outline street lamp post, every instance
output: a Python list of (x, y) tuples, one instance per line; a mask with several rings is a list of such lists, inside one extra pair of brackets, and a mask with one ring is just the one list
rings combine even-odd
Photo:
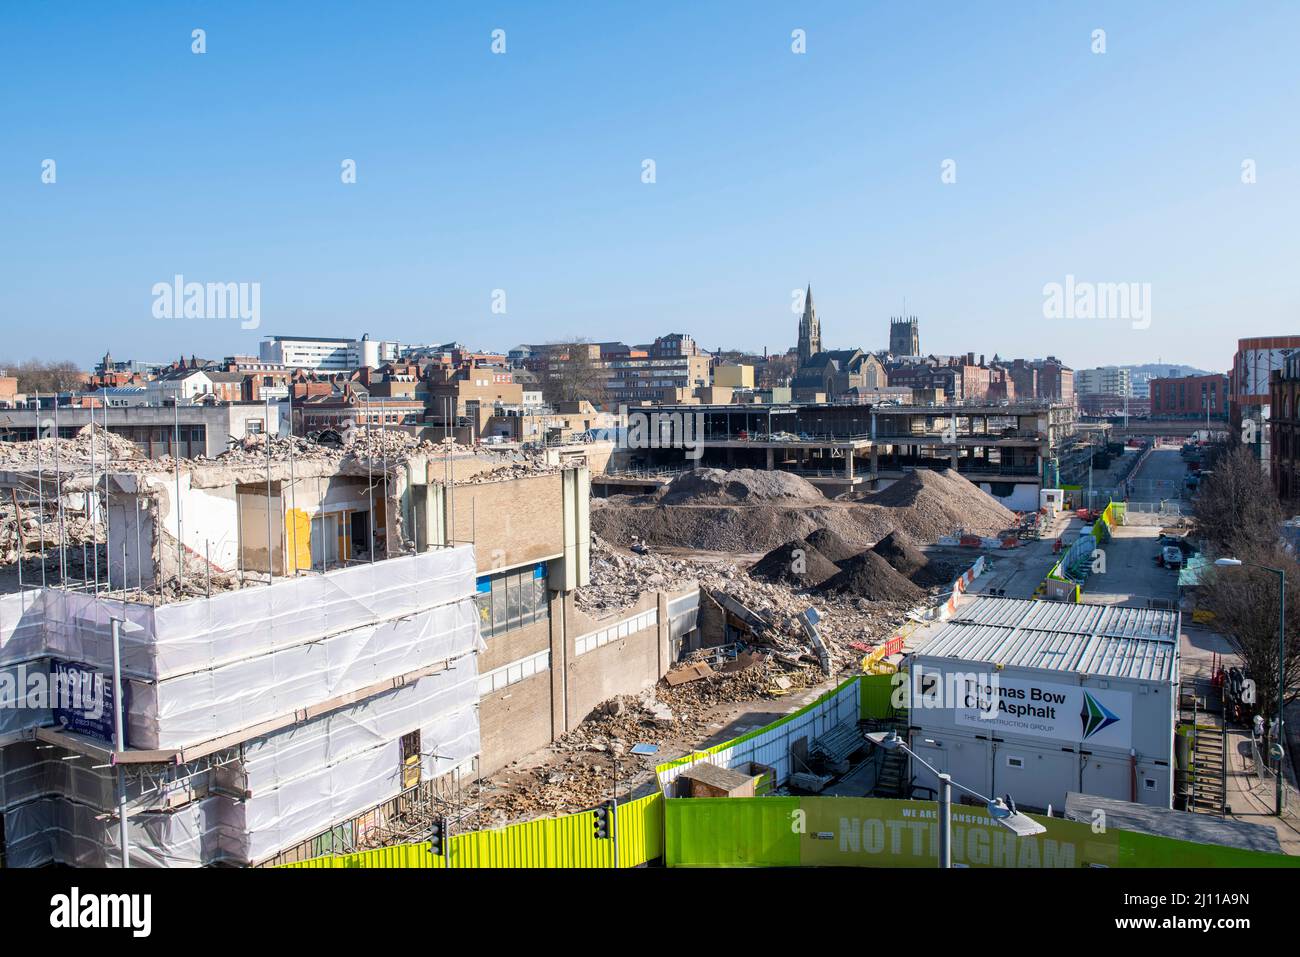
[[(1221, 567), (1234, 567), (1249, 566), (1272, 572), (1278, 576), (1279, 584), (1279, 620), (1277, 693), (1276, 704), (1277, 709), (1276, 720), (1277, 733), (1274, 745), (1281, 747), (1284, 739), (1284, 723), (1283, 714), (1285, 695), (1285, 570), (1251, 562), (1244, 562), (1235, 558), (1220, 558), (1215, 560), (1215, 565)], [(1283, 808), (1283, 752), (1279, 752), (1277, 774), (1275, 785), (1275, 816), (1281, 816)]]
[(1031, 836), (1045, 832), (1046, 828), (1026, 815), (1018, 812), (1010, 799), (988, 798), (952, 779), (948, 773), (939, 771), (927, 762), (905, 744), (895, 731), (868, 733), (867, 739), (886, 750), (901, 750), (930, 770), (938, 780), (938, 867), (951, 869), (951, 793), (954, 786), (982, 801), (995, 822), (1021, 836)]
[[(120, 866), (125, 869), (130, 867), (129, 830), (127, 812), (128, 799), (124, 767), (120, 757), (125, 750), (125, 710), (123, 696), (124, 687), (121, 648), (121, 638), (123, 634), (132, 634), (142, 630), (140, 625), (113, 616), (110, 620), (112, 651), (112, 684), (114, 735), (113, 752), (110, 759), (115, 768), (118, 811)], [(123, 569), (123, 580), (126, 573), (124, 564)]]

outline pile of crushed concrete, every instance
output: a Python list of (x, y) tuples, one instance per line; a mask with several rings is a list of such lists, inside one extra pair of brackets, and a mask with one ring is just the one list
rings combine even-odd
[[(148, 461), (140, 449), (132, 442), (99, 426), (87, 424), (72, 439), (56, 438), (0, 443), (0, 467), (11, 470), (54, 471), (56, 461), (62, 471), (87, 470), (93, 463), (103, 469), (106, 458), (115, 470), (120, 469), (127, 463)], [(47, 425), (53, 429), (53, 417), (49, 416)]]
[(826, 498), (816, 487), (801, 477), (788, 472), (745, 469), (727, 470), (708, 468), (690, 471), (678, 476), (659, 493), (658, 500), (663, 505), (728, 505), (782, 502), (818, 504), (826, 504)]
[(879, 603), (915, 603), (923, 600), (930, 589), (950, 585), (960, 571), (947, 562), (933, 561), (902, 532), (894, 530), (870, 549), (856, 550), (826, 529), (805, 538), (796, 538), (768, 552), (747, 570), (753, 579), (784, 584), (792, 588), (821, 595), (835, 593)]
[(962, 533), (992, 536), (1016, 526), (1017, 515), (953, 470), (917, 470), (882, 491), (831, 501), (802, 477), (777, 471), (705, 469), (682, 475), (655, 496), (593, 499), (592, 529), (603, 538), (624, 546), (639, 541), (665, 547), (747, 554), (766, 551), (803, 538), (834, 562), (850, 556), (833, 557), (811, 537), (816, 533), (832, 535), (854, 554), (900, 529), (913, 540), (927, 544)]
[(853, 509), (824, 502), (822, 506), (794, 507), (773, 505), (729, 506), (706, 506), (622, 505), (615, 499), (592, 499), (591, 522), (593, 531), (609, 541), (629, 546), (638, 541), (658, 546), (740, 554), (760, 553), (796, 538), (802, 538), (820, 529), (831, 528), (844, 538), (854, 540), (863, 548), (870, 543), (869, 532), (853, 518)]
[[(361, 427), (351, 434), (346, 445), (341, 446), (296, 436), (270, 436), (270, 458), (274, 461), (324, 462), (342, 471), (361, 469), (380, 471), (386, 468), (391, 472), (405, 467), (407, 460), (420, 456), (436, 461), (442, 457), (478, 459), (482, 466), (471, 475), (462, 476), (463, 469), (457, 467), (457, 484), (476, 484), (547, 473), (559, 470), (561, 465), (547, 463), (543, 455), (530, 451), (503, 451), (451, 442), (422, 440), (403, 430), (378, 428), (368, 430)], [(257, 466), (265, 463), (268, 456), (268, 438), (262, 434), (254, 434), (233, 441), (231, 447), (212, 460), (223, 466)]]
[(879, 492), (869, 493), (853, 500), (861, 503), (857, 508), (878, 511), (894, 529), (903, 529), (914, 541), (932, 543), (946, 536), (962, 533), (990, 536), (1017, 526), (1017, 515), (954, 470), (918, 469)]
[(797, 588), (812, 590), (840, 572), (839, 566), (807, 540), (800, 538), (786, 543), (769, 552), (749, 569), (750, 575), (767, 580), (785, 583)]

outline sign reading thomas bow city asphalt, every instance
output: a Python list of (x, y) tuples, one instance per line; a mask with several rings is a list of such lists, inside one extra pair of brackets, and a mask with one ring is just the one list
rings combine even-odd
[(1050, 682), (1003, 678), (985, 679), (978, 680), (963, 690), (965, 707), (955, 708), (955, 723), (985, 731), (995, 730), (1007, 733), (1129, 749), (1132, 743), (1132, 695), (1127, 692), (1076, 686)]

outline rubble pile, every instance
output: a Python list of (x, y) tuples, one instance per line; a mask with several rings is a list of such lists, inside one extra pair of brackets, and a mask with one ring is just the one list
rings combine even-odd
[(742, 554), (761, 553), (797, 538), (804, 538), (821, 528), (831, 528), (842, 538), (864, 548), (887, 531), (870, 538), (872, 529), (863, 526), (854, 514), (857, 507), (831, 503), (823, 498), (820, 505), (667, 505), (642, 505), (626, 504), (615, 499), (592, 499), (591, 528), (605, 539), (626, 546), (638, 540), (661, 546)]
[(880, 492), (870, 493), (861, 500), (864, 504), (857, 507), (884, 511), (884, 517), (896, 528), (902, 528), (916, 541), (930, 543), (962, 531), (980, 535), (995, 535), (1017, 524), (1017, 515), (952, 469), (940, 470), (918, 469)]
[(862, 654), (848, 643), (878, 643), (904, 620), (908, 611), (926, 594), (899, 575), (882, 559), (876, 558), (892, 578), (890, 589), (871, 587), (867, 591), (891, 596), (877, 599), (851, 587), (833, 591), (817, 590), (815, 598), (788, 583), (751, 577), (729, 561), (670, 557), (648, 552), (644, 554), (623, 553), (593, 534), (591, 550), (591, 583), (576, 592), (577, 606), (586, 613), (604, 617), (638, 602), (645, 593), (656, 590), (675, 591), (701, 586), (707, 592), (729, 595), (772, 625), (760, 640), (769, 644), (756, 650), (785, 654), (788, 660), (816, 661), (796, 617), (813, 604), (822, 612), (821, 635), (829, 644), (836, 667), (855, 667)]
[(749, 569), (749, 575), (771, 581), (786, 583), (796, 588), (813, 589), (838, 573), (840, 569), (832, 560), (820, 552), (809, 540), (795, 539), (769, 552)]
[[(43, 523), (38, 508), (20, 505), (16, 508), (11, 500), (6, 502), (0, 500), (0, 564), (13, 564), (23, 555), (37, 557), (44, 550), (47, 562), (52, 561), (57, 569), (57, 550), (60, 544), (60, 526), (56, 505), (48, 502)], [(77, 550), (75, 558), (79, 563), (82, 544), (94, 547), (98, 543), (103, 543), (105, 531), (102, 523), (89, 521), (82, 512), (65, 509), (62, 527), (62, 541), (68, 548)]]
[[(613, 793), (613, 759), (618, 758), (620, 790), (630, 789), (634, 781), (649, 782), (655, 761), (628, 754), (633, 743), (654, 740), (664, 749), (684, 751), (700, 746), (721, 720), (734, 719), (736, 706), (817, 686), (827, 679), (817, 656), (796, 617), (810, 606), (811, 598), (786, 582), (762, 580), (743, 574), (733, 561), (669, 557), (649, 551), (623, 552), (593, 534), (591, 549), (591, 584), (578, 590), (576, 600), (580, 609), (605, 616), (636, 603), (649, 591), (700, 587), (702, 603), (729, 596), (766, 624), (745, 642), (720, 648), (703, 648), (691, 654), (652, 689), (603, 701), (579, 724), (527, 765), (519, 763), (492, 777), (481, 796), (479, 821), (485, 826), (593, 807)], [(878, 601), (850, 592), (817, 592), (815, 603), (822, 617), (818, 629), (838, 676), (855, 672), (866, 649), (894, 633), (912, 607), (913, 601)], [(924, 595), (876, 554), (866, 552), (919, 598)]]
[(88, 469), (93, 461), (102, 467), (106, 456), (116, 470), (128, 463), (142, 463), (148, 461), (138, 447), (132, 442), (97, 425), (87, 425), (80, 429), (74, 439), (49, 438), (28, 441), (0, 443), (0, 468), (21, 471), (41, 469), (52, 472), (57, 459), (61, 470)]
[[(561, 466), (546, 463), (544, 457), (531, 451), (498, 451), (446, 441), (421, 440), (401, 429), (356, 429), (345, 446), (322, 443), (298, 436), (271, 436), (271, 459), (330, 463), (337, 469), (383, 469), (396, 470), (412, 457), (423, 456), (430, 459), (474, 457), (488, 462), (486, 468), (470, 476), (457, 478), (457, 484), (475, 484), (530, 476), (559, 470)], [(232, 442), (231, 448), (212, 460), (207, 460), (200, 456), (196, 461), (213, 461), (221, 465), (255, 467), (266, 462), (268, 437), (263, 434), (253, 434)]]
[(955, 576), (944, 563), (934, 562), (911, 542), (906, 533), (896, 530), (876, 544), (871, 550), (883, 558), (897, 571), (922, 588), (929, 588), (950, 584)]
[(888, 602), (916, 602), (923, 598), (926, 592), (896, 570), (878, 553), (868, 550), (844, 563), (840, 572), (821, 586), (824, 590), (849, 594), (873, 601)]
[(825, 504), (825, 496), (813, 485), (801, 477), (788, 472), (746, 469), (726, 470), (714, 468), (707, 468), (684, 472), (663, 488), (659, 494), (659, 501), (666, 505), (749, 504), (760, 502), (786, 501)]
[(586, 613), (600, 615), (634, 605), (647, 592), (658, 590), (675, 590), (697, 584), (702, 576), (710, 580), (719, 577), (735, 576), (739, 571), (733, 563), (709, 563), (675, 559), (651, 552), (644, 554), (627, 554), (618, 552), (597, 536), (592, 535), (590, 585), (577, 590), (575, 597), (578, 608)]
[(1016, 526), (1016, 515), (953, 470), (938, 471), (919, 469), (880, 492), (852, 494), (830, 501), (803, 478), (779, 471), (701, 469), (681, 475), (656, 495), (593, 500), (591, 527), (605, 539), (626, 546), (637, 540), (666, 547), (745, 554), (767, 551), (801, 537), (832, 561), (841, 562), (900, 528), (918, 542), (929, 543), (964, 532), (992, 536)]
[(806, 536), (805, 541), (816, 549), (829, 560), (837, 564), (852, 558), (862, 550), (852, 546), (834, 531), (828, 528), (820, 528)]

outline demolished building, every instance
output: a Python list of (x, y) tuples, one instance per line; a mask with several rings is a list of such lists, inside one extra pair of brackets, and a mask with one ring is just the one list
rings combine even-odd
[[(88, 439), (10, 445), (0, 466), (0, 493), (13, 502), (18, 520), (37, 513), (39, 534), (25, 537), (26, 576), (18, 590), (0, 596), (0, 698), (9, 687), (13, 706), (0, 709), (0, 852), (9, 866), (118, 866), (119, 772), (123, 783), (131, 866), (255, 865), (277, 863), (409, 837), (438, 807), (455, 812), (468, 783), (564, 735), (605, 698), (650, 687), (666, 672), (695, 623), (695, 593), (648, 592), (635, 604), (600, 617), (580, 611), (573, 597), (589, 576), (589, 472), (584, 466), (523, 460), (381, 432), (350, 449), (328, 449), (300, 439), (250, 439), (212, 461), (145, 460), (91, 432)], [(72, 549), (60, 534), (76, 519), (98, 530), (81, 574), (70, 574)], [(125, 732), (118, 743), (112, 713), (114, 630), (119, 637)], [(57, 692), (67, 682), (96, 693), (69, 701)]]

